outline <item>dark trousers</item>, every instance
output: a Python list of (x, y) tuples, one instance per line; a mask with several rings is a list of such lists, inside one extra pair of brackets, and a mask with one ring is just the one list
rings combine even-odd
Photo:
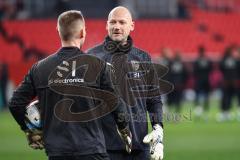
[(237, 97), (238, 105), (240, 108), (240, 88), (237, 88), (236, 95), (237, 93)]
[(110, 160), (107, 154), (105, 153), (100, 153), (102, 154), (98, 153), (100, 154), (91, 154), (87, 155), (71, 156), (49, 156), (48, 160)]
[(195, 105), (197, 106), (201, 105), (199, 106), (203, 105), (204, 109), (207, 110), (209, 109), (209, 92), (206, 90), (196, 90), (196, 98)]
[(233, 101), (234, 91), (235, 91), (233, 86), (228, 86), (230, 87), (224, 87), (222, 91), (223, 93), (223, 95), (221, 105), (221, 109), (224, 111), (229, 111), (231, 109), (232, 99)]
[(179, 89), (176, 89), (168, 95), (168, 100), (167, 100), (169, 105), (172, 106), (176, 107), (176, 111), (179, 112), (180, 112), (181, 107), (181, 103), (182, 99), (183, 90)]
[(114, 151), (109, 150), (107, 151), (111, 160), (150, 160), (150, 158), (149, 151), (135, 150), (132, 151), (131, 154), (129, 154), (125, 151), (121, 150), (117, 151), (114, 150)]
[[(0, 92), (3, 92), (1, 93), (2, 95), (3, 107), (6, 107), (7, 105), (7, 100), (6, 93), (7, 95), (6, 91), (7, 87), (6, 89), (7, 85), (7, 82), (1, 82), (0, 89), (1, 89)], [(0, 96), (0, 98), (1, 98), (1, 97)]]

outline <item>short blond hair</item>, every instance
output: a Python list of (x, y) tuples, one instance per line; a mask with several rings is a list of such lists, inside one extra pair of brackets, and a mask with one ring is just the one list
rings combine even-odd
[(72, 10), (68, 10), (70, 11), (63, 12), (63, 13), (59, 15), (58, 19), (57, 26), (59, 33), (60, 36), (63, 41), (68, 41), (74, 38), (76, 34), (78, 34), (83, 28), (85, 24), (83, 16), (81, 12), (82, 11)]

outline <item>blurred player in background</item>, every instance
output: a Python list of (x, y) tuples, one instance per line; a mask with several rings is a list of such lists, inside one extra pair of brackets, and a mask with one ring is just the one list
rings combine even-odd
[[(61, 41), (62, 47), (55, 53), (33, 65), (26, 76), (24, 80), (19, 86), (14, 93), (9, 104), (10, 111), (20, 126), (22, 130), (26, 133), (30, 146), (35, 149), (41, 149), (45, 148), (46, 152), (50, 160), (107, 160), (109, 158), (106, 152), (105, 143), (101, 122), (98, 118), (106, 114), (103, 105), (96, 108), (94, 100), (99, 92), (104, 96), (104, 92), (109, 100), (114, 99), (113, 89), (110, 80), (111, 68), (103, 61), (92, 56), (86, 55), (80, 50), (85, 40), (86, 33), (85, 28), (85, 21), (80, 11), (73, 10), (62, 13), (58, 18), (57, 28)], [(26, 107), (37, 95), (41, 109), (41, 114), (43, 127), (42, 132), (35, 133), (28, 129), (24, 121)], [(118, 118), (117, 114), (121, 114), (126, 113), (125, 108), (120, 105), (114, 112), (114, 118), (116, 121), (121, 135), (125, 136), (127, 124), (124, 120)], [(90, 75), (88, 73), (89, 68), (93, 70)], [(99, 112), (94, 112), (96, 109), (100, 109)], [(88, 68), (83, 69), (87, 64)], [(99, 70), (99, 73), (92, 72)], [(93, 116), (91, 120), (87, 118)], [(83, 61), (83, 59), (88, 60), (90, 61)], [(113, 110), (114, 108), (109, 109), (109, 111)], [(104, 113), (100, 115), (97, 113)], [(88, 114), (83, 114), (87, 112)]]
[[(0, 94), (2, 97), (1, 96), (0, 99), (1, 101), (1, 97), (2, 98), (3, 106), (4, 107), (8, 106), (7, 105), (7, 88), (9, 79), (8, 72), (8, 65), (5, 63), (1, 63), (0, 61)], [(1, 105), (0, 108), (1, 110)]]
[(237, 77), (235, 87), (237, 96), (238, 106), (237, 116), (237, 120), (240, 121), (240, 47), (238, 47), (236, 51), (237, 66)]
[(178, 52), (177, 52), (171, 62), (169, 66), (169, 80), (174, 86), (174, 90), (168, 96), (168, 104), (169, 106), (173, 106), (175, 107), (177, 112), (180, 112), (182, 99), (183, 99), (183, 91), (187, 80), (187, 76), (188, 76), (186, 68), (181, 58), (181, 54)]
[[(169, 70), (172, 59), (172, 50), (169, 48), (165, 47), (161, 49), (161, 54), (156, 60), (156, 62), (168, 68), (168, 72), (161, 78), (168, 81), (170, 81), (170, 75)], [(163, 111), (164, 113), (168, 112), (167, 104), (168, 100), (168, 95), (162, 95), (162, 98), (161, 96), (163, 103)]]
[[(199, 55), (197, 59), (194, 63), (193, 65), (194, 69), (195, 84), (196, 100), (196, 107), (195, 112), (196, 116), (201, 116), (204, 110), (207, 111), (208, 111), (209, 107), (209, 95), (210, 89), (209, 76), (212, 69), (212, 64), (210, 60), (205, 56), (205, 48), (202, 46), (200, 46), (198, 50), (198, 53)], [(207, 116), (205, 113), (204, 116)]]
[[(134, 23), (131, 14), (127, 8), (119, 6), (113, 9), (109, 14), (106, 27), (108, 34), (103, 43), (96, 46), (88, 51), (88, 53), (96, 56), (112, 64), (116, 69), (116, 75), (120, 84), (116, 87), (121, 98), (125, 103), (125, 107), (127, 108), (130, 121), (130, 127), (133, 137), (133, 149), (130, 155), (125, 152), (124, 146), (119, 136), (117, 136), (117, 129), (113, 130), (115, 125), (111, 115), (104, 118), (103, 122), (104, 130), (104, 134), (106, 138), (107, 151), (112, 160), (147, 160), (151, 158), (153, 160), (158, 160), (163, 158), (163, 146), (162, 142), (163, 138), (162, 109), (162, 104), (160, 96), (146, 98), (142, 98), (136, 95), (140, 95), (142, 93), (135, 91), (134, 95), (131, 88), (147, 85), (143, 78), (146, 71), (141, 68), (141, 62), (151, 62), (150, 56), (145, 52), (134, 46), (132, 38), (129, 36), (130, 32), (134, 30)], [(148, 134), (147, 111), (149, 112), (151, 121), (154, 130)], [(132, 79), (134, 84), (129, 85), (131, 80), (127, 79)], [(132, 65), (130, 72), (128, 63)]]
[(161, 53), (161, 55), (157, 60), (159, 63), (169, 68), (171, 62), (172, 52), (170, 48), (162, 48)]
[(223, 95), (221, 101), (221, 108), (222, 112), (217, 116), (217, 120), (219, 121), (223, 121), (230, 120), (233, 118), (231, 114), (230, 113), (233, 97), (235, 93), (235, 84), (237, 77), (238, 74), (237, 69), (237, 61), (235, 57), (233, 56), (233, 52), (232, 47), (227, 47), (225, 51), (224, 55), (221, 61), (220, 62), (220, 69), (223, 75), (222, 93)]

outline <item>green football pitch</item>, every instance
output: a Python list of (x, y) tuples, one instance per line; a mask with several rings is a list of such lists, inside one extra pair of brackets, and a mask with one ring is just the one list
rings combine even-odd
[[(164, 128), (165, 135), (164, 139), (165, 149), (165, 160), (235, 160), (240, 160), (240, 124), (237, 120), (233, 120), (229, 122), (220, 123), (215, 121), (215, 116), (218, 110), (216, 102), (212, 103), (208, 120), (202, 119), (196, 119), (192, 113), (192, 104), (184, 104), (184, 108), (181, 114), (169, 114), (164, 116), (165, 122), (165, 130)], [(47, 158), (44, 151), (36, 151), (29, 148), (26, 141), (24, 134), (20, 130), (16, 123), (7, 111), (0, 112), (0, 160), (46, 160)], [(232, 112), (234, 113), (237, 107), (235, 107)]]

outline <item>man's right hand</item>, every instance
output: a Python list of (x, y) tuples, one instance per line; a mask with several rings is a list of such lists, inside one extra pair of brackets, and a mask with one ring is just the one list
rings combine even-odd
[(29, 146), (34, 149), (40, 149), (40, 150), (44, 149), (44, 144), (42, 138), (42, 131), (34, 131), (34, 132), (30, 130), (26, 130), (25, 132), (28, 142)]

